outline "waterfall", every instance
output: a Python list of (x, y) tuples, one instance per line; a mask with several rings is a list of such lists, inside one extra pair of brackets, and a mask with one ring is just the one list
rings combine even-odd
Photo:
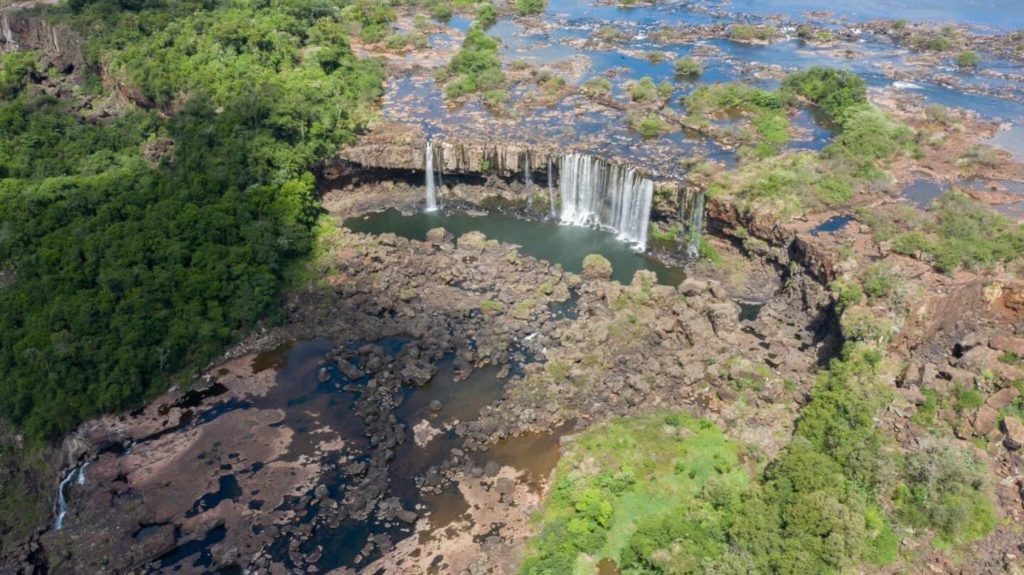
[(18, 49), (18, 46), (15, 41), (14, 35), (10, 27), (10, 23), (6, 14), (0, 15), (0, 33), (2, 33), (3, 40), (5, 45), (4, 48), (5, 51), (14, 51)]
[(80, 466), (77, 466), (70, 470), (58, 486), (57, 508), (57, 512), (53, 527), (56, 531), (62, 529), (67, 510), (67, 504), (65, 496), (65, 490), (68, 484), (74, 482), (80, 485), (84, 485), (86, 479), (85, 470), (88, 465), (88, 462)]
[(548, 157), (547, 174), (547, 185), (549, 200), (549, 206), (550, 216), (553, 218), (557, 217), (556, 208), (556, 198), (554, 190), (553, 177), (553, 163), (551, 157)]
[(437, 202), (434, 168), (433, 142), (429, 139), (426, 144), (425, 155), (426, 191), (426, 211), (431, 212), (438, 210)]
[(524, 154), (524, 160), (523, 177), (527, 195), (527, 205), (528, 211), (532, 206), (533, 197), (532, 192), (532, 178), (530, 166), (530, 155), (528, 149)]
[(620, 239), (633, 243), (641, 251), (646, 249), (648, 226), (653, 197), (653, 182), (639, 174), (634, 168), (620, 166), (586, 154), (570, 153), (564, 156), (560, 167), (561, 219), (563, 223), (588, 226), (598, 226), (614, 230)]
[(694, 259), (698, 257), (703, 225), (705, 197), (703, 191), (697, 191), (685, 190), (682, 195), (680, 218), (683, 229), (682, 239), (687, 242), (687, 256)]

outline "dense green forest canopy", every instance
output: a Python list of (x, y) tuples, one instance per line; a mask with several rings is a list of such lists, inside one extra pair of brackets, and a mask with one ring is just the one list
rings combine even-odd
[(23, 427), (34, 438), (52, 437), (101, 412), (125, 408), (166, 387), (171, 377), (209, 361), (242, 330), (273, 314), (289, 266), (310, 249), (318, 211), (311, 167), (353, 136), (368, 117), (381, 93), (382, 71), (376, 62), (356, 59), (346, 38), (359, 27), (347, 2), (331, 0), (228, 1), (126, 0), (73, 0), (55, 14), (83, 31), (88, 39), (84, 91), (102, 93), (115, 88), (136, 102), (115, 119), (89, 119), (31, 84), (33, 76), (58, 74), (24, 54), (7, 55), (0, 64), (0, 299), (0, 408), (4, 417)]

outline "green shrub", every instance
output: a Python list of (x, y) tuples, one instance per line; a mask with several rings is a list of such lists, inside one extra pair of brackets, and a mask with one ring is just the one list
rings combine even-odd
[(841, 328), (845, 340), (870, 343), (883, 343), (891, 337), (894, 329), (892, 323), (887, 319), (876, 315), (868, 308), (853, 308), (845, 312), (841, 318)]
[(687, 115), (695, 118), (714, 114), (726, 111), (742, 111), (752, 113), (762, 112), (766, 110), (783, 110), (784, 106), (782, 101), (776, 93), (768, 92), (742, 83), (728, 83), (722, 84), (701, 85), (684, 100), (687, 110)]
[(880, 263), (871, 266), (865, 272), (863, 276), (863, 281), (864, 291), (871, 300), (889, 300), (902, 289), (904, 280), (903, 276), (886, 264)]
[(757, 26), (741, 24), (734, 24), (728, 28), (728, 38), (732, 40), (744, 42), (751, 42), (756, 41), (760, 42), (769, 41), (778, 36), (778, 30), (774, 28), (766, 26)]
[(842, 132), (825, 150), (826, 157), (844, 159), (862, 174), (868, 174), (875, 169), (875, 161), (891, 158), (901, 152), (906, 152), (912, 148), (914, 135), (910, 129), (893, 121), (889, 116), (877, 108), (865, 104), (848, 108), (843, 112)]
[(699, 61), (691, 57), (676, 59), (674, 66), (676, 76), (685, 77), (695, 77), (699, 76), (703, 73), (703, 69)]
[(606, 42), (620, 42), (628, 39), (629, 35), (621, 29), (609, 26), (605, 26), (598, 29), (593, 35), (598, 40)]
[(484, 30), (488, 29), (496, 23), (498, 18), (498, 14), (497, 9), (493, 3), (489, 2), (483, 2), (478, 5), (476, 14), (475, 25)]
[(709, 262), (713, 265), (717, 265), (721, 263), (722, 259), (716, 248), (703, 236), (699, 239), (698, 250), (698, 257)]
[(504, 312), (505, 308), (504, 304), (498, 301), (488, 299), (481, 302), (479, 308), (487, 315), (498, 315)]
[(757, 149), (758, 157), (765, 157), (777, 154), (785, 145), (789, 139), (788, 129), (790, 125), (785, 114), (779, 111), (772, 110), (759, 112), (754, 118), (752, 122), (760, 138)]
[(547, 4), (547, 0), (515, 0), (516, 11), (521, 15), (530, 15), (543, 13), (545, 11)]
[(355, 0), (354, 2), (346, 6), (341, 12), (345, 19), (358, 23), (360, 31), (360, 37), (367, 42), (376, 42), (384, 39), (390, 32), (391, 23), (395, 21), (397, 17), (395, 10), (387, 3), (370, 0)]
[(629, 123), (631, 128), (646, 139), (657, 137), (670, 130), (669, 126), (661, 117), (656, 114), (631, 114), (629, 117)]
[(977, 68), (981, 61), (979, 56), (975, 52), (968, 50), (964, 50), (955, 59), (957, 66), (963, 69), (972, 69)]
[(509, 95), (507, 91), (502, 89), (493, 89), (484, 93), (483, 98), (486, 106), (496, 109), (503, 109), (508, 101)]
[(429, 7), (430, 14), (433, 19), (439, 22), (446, 23), (452, 18), (454, 12), (451, 2), (440, 0), (431, 3)]
[(37, 55), (33, 52), (12, 52), (10, 53), (0, 53), (0, 99), (12, 99), (17, 96), (27, 82), (37, 71)]
[(498, 51), (498, 41), (485, 33), (480, 27), (472, 26), (468, 32), (462, 47), (452, 59), (445, 72), (446, 76), (452, 79), (445, 86), (445, 97), (451, 99), (479, 91), (486, 92), (499, 90), (505, 86), (506, 78), (502, 70), (500, 57)]
[(583, 258), (582, 266), (584, 276), (594, 278), (606, 279), (612, 276), (613, 270), (611, 262), (606, 258), (599, 254), (589, 254)]
[(916, 229), (893, 233), (893, 251), (909, 255), (929, 254), (938, 270), (949, 273), (961, 268), (972, 269), (982, 269), (1000, 263), (1009, 262), (1019, 258), (1024, 245), (1024, 231), (1021, 227), (960, 192), (950, 190), (934, 202), (928, 215), (932, 219), (915, 225)]
[(856, 282), (840, 279), (835, 281), (831, 285), (831, 290), (834, 295), (835, 293), (837, 310), (840, 314), (845, 310), (852, 306), (858, 305), (862, 300), (864, 296), (860, 286)]
[(593, 77), (581, 86), (581, 92), (585, 95), (592, 98), (601, 97), (605, 97), (609, 95), (612, 87), (610, 82), (606, 78), (600, 77)]
[(657, 100), (659, 96), (658, 88), (654, 82), (650, 77), (644, 77), (638, 81), (630, 81), (627, 85), (627, 91), (631, 99), (635, 102), (648, 102)]
[(954, 388), (954, 399), (953, 408), (959, 414), (969, 413), (981, 407), (984, 403), (984, 399), (982, 395), (974, 389), (958, 383)]
[(935, 530), (943, 540), (953, 543), (964, 543), (974, 541), (988, 535), (996, 525), (993, 499), (985, 465), (969, 446), (961, 447), (948, 440), (924, 439), (918, 449), (907, 456), (902, 476), (904, 483), (897, 489), (895, 498), (899, 515), (903, 520), (916, 527)]
[(841, 120), (850, 109), (866, 103), (866, 83), (857, 75), (850, 71), (819, 67), (813, 67), (808, 70), (791, 74), (783, 81), (783, 89), (791, 91), (802, 96), (821, 108), (830, 117)]

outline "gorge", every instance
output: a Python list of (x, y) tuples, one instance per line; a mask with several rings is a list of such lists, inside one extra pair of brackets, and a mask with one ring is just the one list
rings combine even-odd
[(966, 16), (956, 3), (842, 7), (816, 2), (697, 2), (296, 0), (271, 4), (189, 0), (0, 2), (0, 566), (12, 573), (654, 574), (659, 573), (1015, 573), (1021, 569), (1024, 467), (1024, 167), (1013, 137), (1024, 118), (1024, 17), (1011, 1)]

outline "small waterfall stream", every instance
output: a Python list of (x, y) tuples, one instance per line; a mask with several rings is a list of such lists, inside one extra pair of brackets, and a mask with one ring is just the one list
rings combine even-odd
[(564, 156), (560, 168), (561, 213), (560, 218), (563, 223), (586, 226), (598, 226), (614, 230), (620, 239), (632, 243), (642, 252), (646, 249), (649, 219), (653, 198), (653, 182), (639, 174), (635, 168), (621, 166), (587, 154), (569, 153)]
[(524, 161), (523, 176), (527, 197), (527, 207), (528, 209), (532, 208), (533, 198), (533, 186), (531, 169), (530, 164), (530, 155), (528, 149), (524, 154)]
[(553, 162), (549, 155), (547, 166), (547, 187), (549, 199), (549, 208), (550, 216), (553, 218), (557, 217), (556, 204), (556, 197), (554, 189), (553, 176)]
[(15, 41), (14, 35), (11, 29), (7, 14), (4, 14), (0, 16), (0, 33), (2, 36), (5, 46), (4, 45), (5, 51), (14, 51), (18, 49), (18, 45)]
[(88, 462), (71, 469), (58, 486), (57, 509), (53, 527), (56, 531), (62, 529), (67, 510), (67, 502), (65, 496), (66, 487), (73, 482), (79, 485), (84, 485), (86, 479), (85, 472)]
[(428, 139), (425, 150), (425, 163), (426, 185), (426, 211), (430, 212), (437, 211), (438, 207), (437, 200), (437, 188), (435, 182), (433, 142)]
[(682, 192), (680, 218), (683, 229), (682, 240), (686, 242), (688, 258), (694, 259), (699, 256), (700, 244), (703, 228), (705, 197), (703, 191), (696, 191), (686, 190)]

